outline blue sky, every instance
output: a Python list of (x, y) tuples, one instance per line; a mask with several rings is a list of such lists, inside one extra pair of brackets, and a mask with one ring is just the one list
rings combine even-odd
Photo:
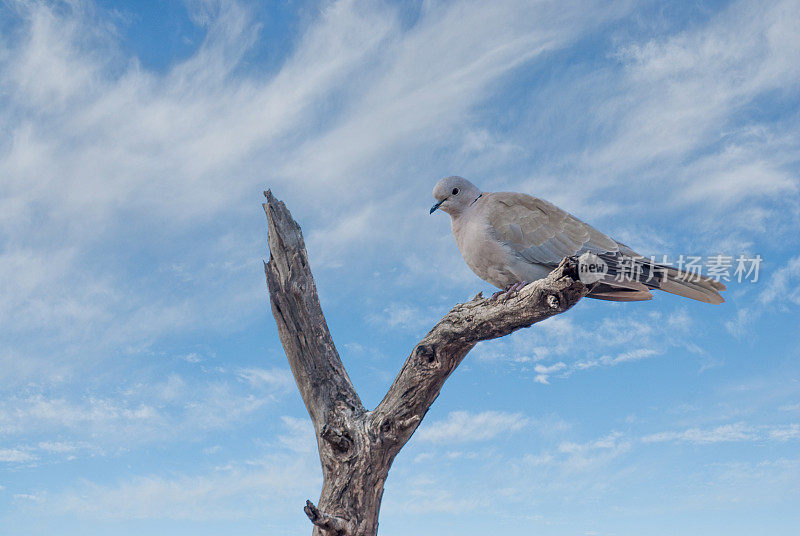
[(391, 2), (31, 2), (0, 2), (0, 533), (9, 535), (256, 534), (281, 536), (311, 531), (301, 506), (318, 497), (321, 478), (312, 429), (286, 363), (267, 304), (262, 259), (267, 255), (261, 191), (268, 187), (288, 205), (304, 230), (321, 300), (343, 361), (366, 405), (376, 405), (414, 344), (453, 304), (492, 289), (469, 271), (458, 254), (445, 214), (428, 215), (433, 184), (442, 176), (459, 173), (489, 191), (521, 191), (546, 198), (647, 255), (761, 255), (758, 281), (730, 282), (724, 305), (716, 307), (662, 294), (648, 303), (620, 304), (584, 300), (566, 314), (471, 351), (389, 473), (381, 516), (381, 534), (703, 535), (795, 534), (800, 523), (800, 292), (800, 148), (800, 5), (796, 2), (521, 2), (517, 1)]

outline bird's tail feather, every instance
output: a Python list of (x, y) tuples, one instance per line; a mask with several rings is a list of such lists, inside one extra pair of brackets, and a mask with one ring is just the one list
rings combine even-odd
[(603, 283), (595, 283), (587, 297), (603, 300), (623, 302), (644, 301), (652, 299), (653, 297), (649, 290), (639, 290), (617, 287)]
[(606, 264), (608, 269), (604, 276), (593, 288), (588, 297), (617, 301), (638, 301), (651, 299), (650, 289), (657, 289), (706, 303), (717, 304), (723, 303), (724, 299), (719, 292), (726, 289), (725, 285), (711, 278), (692, 272), (683, 271), (671, 266), (655, 263), (651, 260), (641, 256), (629, 256), (617, 254), (602, 254), (598, 255)]

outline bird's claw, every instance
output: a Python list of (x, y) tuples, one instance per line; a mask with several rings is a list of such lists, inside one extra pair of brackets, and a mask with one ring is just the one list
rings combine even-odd
[(490, 301), (497, 299), (501, 296), (503, 301), (505, 301), (516, 295), (522, 289), (530, 283), (526, 281), (522, 281), (511, 285), (507, 289), (496, 292), (490, 297)]
[(508, 299), (512, 297), (517, 295), (525, 286), (530, 283), (526, 281), (521, 281), (513, 285), (506, 291), (506, 295), (505, 299)]

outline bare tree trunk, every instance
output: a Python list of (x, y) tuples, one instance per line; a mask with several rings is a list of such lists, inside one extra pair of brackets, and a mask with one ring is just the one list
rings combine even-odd
[(300, 228), (284, 205), (267, 190), (264, 208), (267, 216), (270, 259), (265, 268), (271, 304), (281, 341), (297, 384), (314, 426), (323, 473), (323, 488), (317, 507), (308, 500), (304, 510), (314, 525), (314, 536), (377, 536), (379, 511), (385, 482), (393, 459), (413, 434), (449, 376), (478, 342), (503, 336), (565, 311), (587, 294), (587, 288), (578, 281), (575, 264), (567, 259), (546, 278), (528, 285), (515, 296), (505, 301), (490, 301), (479, 294), (470, 301), (453, 307), (414, 348), (384, 398), (373, 411), (365, 410), (343, 366), (323, 316)]

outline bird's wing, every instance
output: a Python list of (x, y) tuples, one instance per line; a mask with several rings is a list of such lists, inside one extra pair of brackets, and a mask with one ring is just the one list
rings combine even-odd
[(565, 257), (580, 254), (587, 251), (598, 254), (603, 253), (615, 253), (620, 250), (617, 242), (549, 202), (521, 193), (500, 192), (487, 195), (485, 209), (490, 227), (498, 240), (510, 246), (519, 256), (532, 263), (555, 266)]
[[(725, 301), (719, 293), (726, 285), (707, 277), (689, 274), (673, 267), (654, 263), (548, 202), (523, 194), (501, 192), (487, 195), (483, 206), (490, 228), (496, 239), (507, 245), (519, 256), (529, 262), (549, 266), (556, 266), (563, 258), (578, 255), (588, 251), (597, 255), (607, 264), (608, 270), (601, 282), (595, 285), (589, 297), (619, 301), (637, 301), (651, 298), (649, 290), (655, 288), (678, 295), (709, 303), (721, 303)], [(631, 271), (626, 265), (626, 258), (636, 264), (636, 270)]]

